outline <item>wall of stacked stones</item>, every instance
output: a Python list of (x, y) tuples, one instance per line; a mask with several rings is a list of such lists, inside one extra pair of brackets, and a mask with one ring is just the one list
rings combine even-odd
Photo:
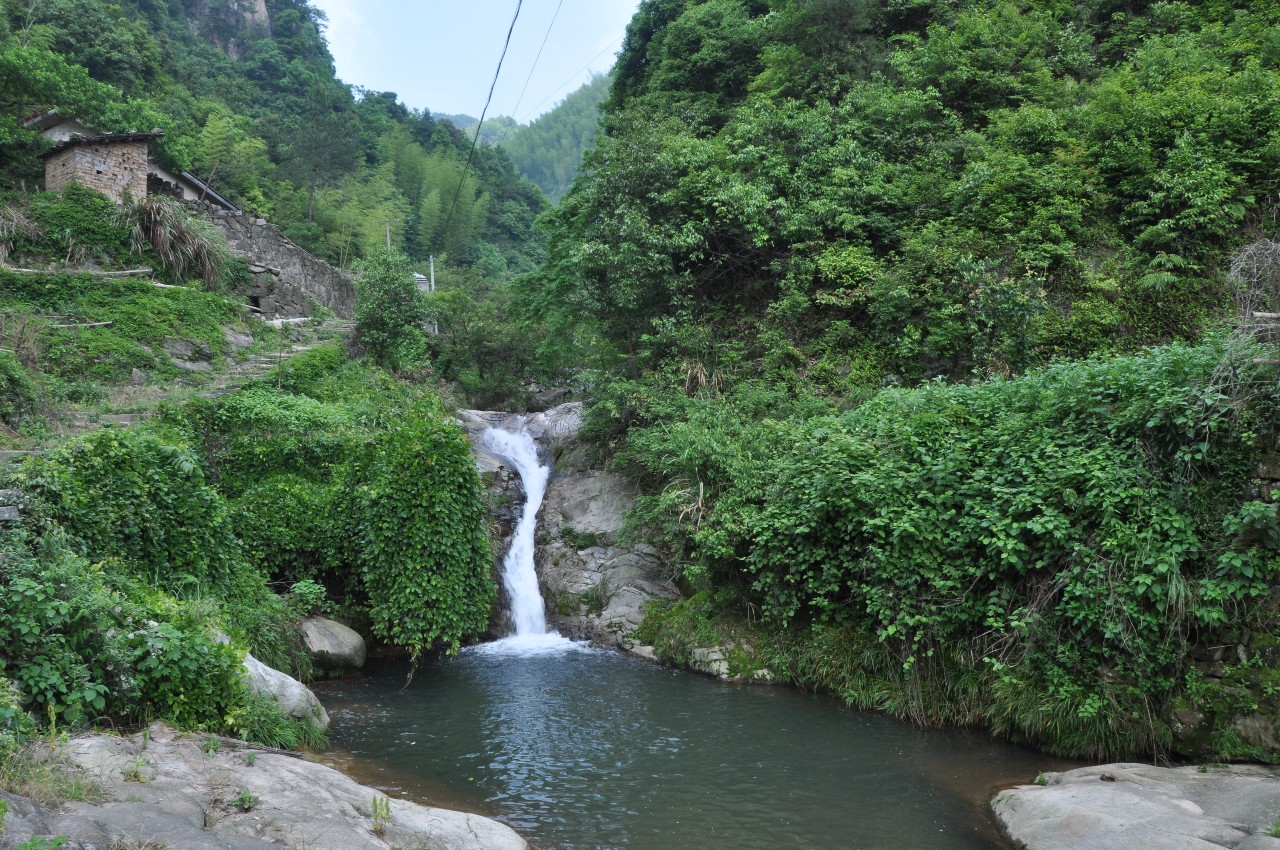
[(189, 201), (184, 204), (191, 212), (219, 227), (225, 233), (231, 252), (249, 262), (252, 281), (246, 294), (266, 318), (287, 318), (313, 315), (316, 305), (323, 305), (339, 317), (350, 318), (354, 315), (355, 291), (351, 276), (318, 259), (285, 237), (276, 226), (263, 219), (244, 213), (233, 213), (209, 202)]

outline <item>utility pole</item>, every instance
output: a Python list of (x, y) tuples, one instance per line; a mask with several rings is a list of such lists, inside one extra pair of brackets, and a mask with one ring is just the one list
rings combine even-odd
[(386, 227), (386, 244), (389, 258), (392, 254), (391, 239), (389, 219), (385, 221)]
[[(430, 269), (429, 274), (429, 292), (434, 293), (436, 288), (435, 283), (434, 255), (430, 255), (429, 258)], [(430, 322), (429, 330), (431, 334), (438, 335), (439, 331), (437, 319), (432, 318)]]

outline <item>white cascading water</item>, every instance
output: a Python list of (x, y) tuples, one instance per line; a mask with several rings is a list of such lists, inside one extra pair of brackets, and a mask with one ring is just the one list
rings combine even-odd
[(518, 431), (490, 428), (481, 435), (481, 446), (511, 463), (521, 477), (525, 494), (524, 506), (503, 564), (503, 580), (510, 600), (511, 616), (516, 631), (513, 636), (486, 646), (495, 651), (542, 651), (573, 647), (575, 643), (547, 629), (545, 609), (538, 582), (534, 559), (536, 520), (546, 489), (550, 468), (539, 463), (536, 443), (524, 427), (524, 420), (522, 416), (516, 421), (520, 427)]

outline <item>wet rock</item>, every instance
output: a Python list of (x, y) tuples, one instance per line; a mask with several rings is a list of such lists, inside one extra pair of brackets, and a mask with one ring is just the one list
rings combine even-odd
[(1021, 786), (998, 793), (991, 806), (1001, 826), (1019, 850), (1195, 850), (1238, 847), (1242, 850), (1280, 850), (1280, 842), (1265, 834), (1280, 813), (1280, 773), (1272, 769), (1254, 766), (1162, 768), (1138, 764), (1115, 764), (1044, 775), (1044, 785)]
[(343, 624), (323, 618), (310, 618), (301, 622), (299, 627), (309, 656), (319, 669), (343, 671), (360, 669), (364, 666), (367, 655), (366, 643), (359, 633)]

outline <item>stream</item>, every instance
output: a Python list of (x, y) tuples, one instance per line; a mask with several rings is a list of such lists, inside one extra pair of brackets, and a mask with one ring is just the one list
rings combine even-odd
[(617, 652), (590, 648), (548, 631), (533, 558), (535, 520), (550, 471), (538, 461), (536, 445), (517, 419), (514, 428), (487, 430), (478, 443), (509, 461), (524, 481), (527, 498), (502, 569), (515, 633), (508, 638), (464, 650), (456, 658), (427, 661), (406, 687), (407, 667), (372, 666), (365, 678), (319, 683), (314, 687), (332, 717), (330, 761), (356, 779), (396, 796), (495, 817), (513, 827), (540, 850), (715, 848), (804, 848), (990, 850), (1006, 846), (995, 831), (986, 803), (1000, 785), (1031, 782), (1038, 772), (1076, 766), (975, 733), (957, 730), (925, 730), (788, 688), (728, 683), (643, 662)]

